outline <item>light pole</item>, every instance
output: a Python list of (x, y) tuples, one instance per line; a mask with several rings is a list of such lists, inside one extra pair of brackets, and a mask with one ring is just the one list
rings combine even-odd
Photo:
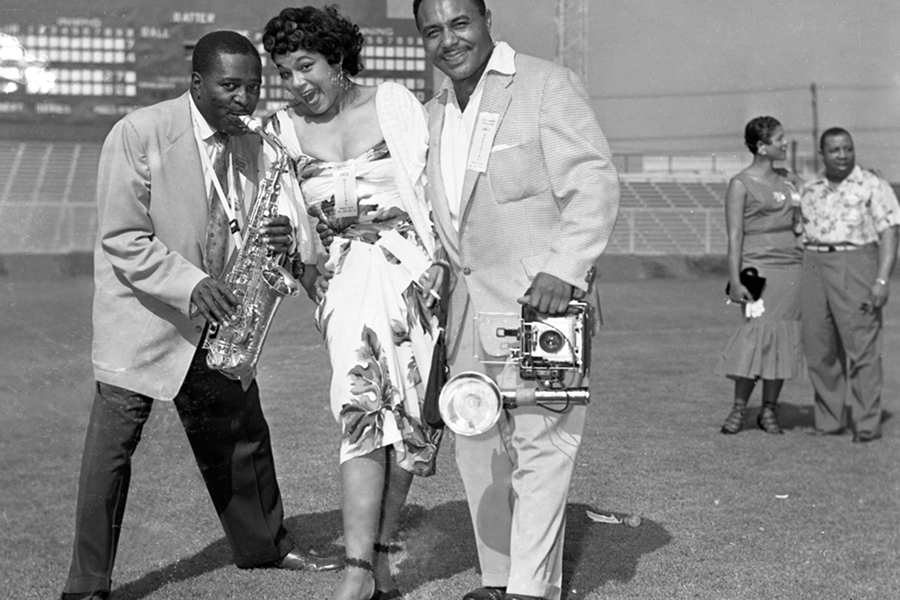
[(811, 95), (812, 119), (813, 154), (813, 171), (817, 173), (818, 171), (818, 131), (819, 127), (818, 120), (818, 110), (817, 87), (815, 83), (812, 83), (810, 87)]
[(588, 54), (588, 0), (557, 0), (557, 19), (558, 37), (557, 62), (570, 69), (577, 74), (586, 86)]

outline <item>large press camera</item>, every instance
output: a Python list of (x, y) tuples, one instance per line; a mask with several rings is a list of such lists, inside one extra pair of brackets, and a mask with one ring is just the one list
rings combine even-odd
[(502, 409), (514, 409), (520, 406), (542, 406), (559, 412), (574, 404), (588, 404), (589, 392), (586, 380), (590, 364), (590, 322), (588, 306), (585, 302), (572, 301), (564, 315), (553, 316), (541, 314), (527, 306), (523, 306), (518, 328), (496, 328), (497, 338), (507, 338), (516, 340), (508, 344), (508, 355), (501, 364), (515, 364), (520, 380), (534, 383), (525, 386), (513, 385), (511, 389), (503, 389), (491, 378), (481, 373), (472, 371), (461, 373), (450, 379), (442, 390), (439, 403), (442, 418), (449, 428), (459, 435), (477, 435), (490, 429), (497, 421)]
[(511, 351), (510, 357), (518, 359), (520, 377), (524, 380), (536, 380), (543, 389), (566, 389), (579, 384), (582, 378), (586, 375), (590, 360), (590, 333), (587, 306), (584, 302), (571, 302), (565, 315), (555, 316), (541, 315), (528, 306), (523, 306), (520, 326), (517, 330), (497, 329), (497, 337), (514, 337), (520, 341), (520, 349)]

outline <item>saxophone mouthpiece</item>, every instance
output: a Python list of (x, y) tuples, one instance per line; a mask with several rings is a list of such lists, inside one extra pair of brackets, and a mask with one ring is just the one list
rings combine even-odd
[(258, 134), (262, 131), (262, 124), (256, 119), (251, 116), (247, 115), (241, 115), (238, 117), (244, 125), (251, 131)]
[(285, 150), (283, 143), (276, 136), (272, 135), (265, 130), (261, 122), (249, 115), (241, 115), (238, 117), (248, 130), (259, 135), (262, 139), (279, 152), (284, 152)]

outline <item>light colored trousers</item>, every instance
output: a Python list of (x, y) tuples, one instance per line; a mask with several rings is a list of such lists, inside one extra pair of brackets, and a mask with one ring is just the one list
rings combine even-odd
[[(489, 432), (475, 436), (455, 436), (456, 460), (465, 488), (475, 535), (484, 586), (507, 587), (507, 592), (558, 600), (561, 592), (565, 513), (569, 487), (583, 430), (586, 406), (580, 404), (558, 414), (541, 407), (523, 407), (502, 411), (498, 423)], [(476, 356), (484, 355), (475, 336), (470, 304), (466, 310), (459, 346), (450, 361), (451, 376), (464, 371), (476, 371), (489, 375), (505, 390), (517, 385), (534, 385), (518, 378), (517, 368), (482, 364)]]
[(814, 417), (816, 429), (833, 434), (842, 428), (842, 418), (847, 395), (848, 381), (851, 392), (850, 402), (852, 423), (856, 434), (876, 435), (881, 433), (882, 352), (882, 309), (864, 314), (860, 309), (877, 275), (878, 244), (870, 244), (856, 250), (826, 253), (804, 251), (801, 310), (803, 344), (807, 359), (810, 378), (815, 391)]

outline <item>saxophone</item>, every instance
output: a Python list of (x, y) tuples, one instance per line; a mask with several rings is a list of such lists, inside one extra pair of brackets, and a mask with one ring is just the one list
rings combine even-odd
[(262, 239), (261, 228), (264, 220), (277, 216), (277, 207), (281, 176), (289, 169), (289, 155), (281, 141), (265, 132), (258, 120), (242, 115), (241, 119), (248, 129), (258, 134), (276, 152), (276, 158), (268, 169), (260, 187), (246, 227), (246, 238), (226, 276), (225, 284), (239, 300), (235, 315), (227, 324), (216, 325), (210, 324), (203, 345), (208, 350), (207, 363), (209, 367), (235, 379), (252, 370), (257, 363), (270, 325), (281, 300), (286, 296), (298, 296), (300, 289), (299, 283), (280, 263), (280, 258), (271, 254)]

